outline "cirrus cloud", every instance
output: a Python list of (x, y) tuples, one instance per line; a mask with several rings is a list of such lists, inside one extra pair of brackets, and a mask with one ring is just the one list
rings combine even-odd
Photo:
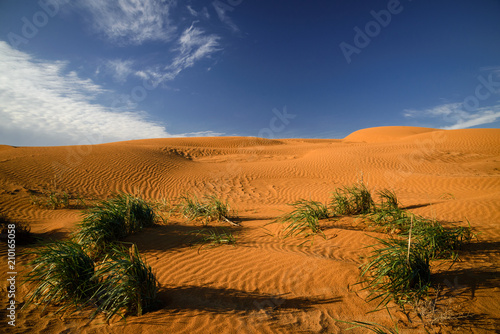
[(404, 116), (408, 118), (428, 117), (433, 118), (438, 118), (447, 123), (451, 123), (450, 125), (442, 126), (441, 128), (446, 130), (463, 129), (481, 125), (493, 123), (500, 119), (500, 104), (487, 107), (478, 108), (473, 112), (468, 112), (464, 110), (463, 103), (449, 103), (422, 110), (410, 110), (408, 109), (404, 111)]
[(11, 48), (7, 43), (0, 41), (0, 112), (0, 142), (5, 144), (24, 145), (50, 145), (95, 143), (144, 138), (171, 137), (164, 127), (149, 120), (146, 112), (131, 110), (121, 111), (98, 103), (97, 99), (103, 95), (111, 96), (115, 93), (106, 90), (89, 79), (80, 78), (76, 72), (66, 71), (68, 62), (38, 60), (27, 54)]
[(176, 1), (172, 0), (84, 0), (72, 3), (72, 5), (83, 9), (83, 11), (90, 14), (90, 19), (92, 27), (111, 41), (117, 44), (125, 45), (130, 44), (135, 45), (139, 45), (147, 41), (169, 41), (174, 37), (176, 29), (172, 22), (170, 17), (172, 8), (176, 5)]

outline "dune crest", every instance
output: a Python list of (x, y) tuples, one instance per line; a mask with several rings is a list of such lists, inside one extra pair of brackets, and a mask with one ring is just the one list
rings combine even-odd
[(418, 127), (402, 126), (384, 126), (382, 127), (378, 127), (363, 129), (354, 132), (344, 138), (344, 141), (349, 142), (356, 142), (375, 143), (388, 142), (400, 139), (418, 134), (437, 131), (443, 131), (438, 129)]

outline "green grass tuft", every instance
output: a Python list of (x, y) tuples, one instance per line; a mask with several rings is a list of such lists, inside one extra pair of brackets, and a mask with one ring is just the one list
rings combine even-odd
[(230, 221), (231, 211), (229, 204), (216, 197), (215, 195), (206, 195), (201, 199), (193, 195), (194, 196), (183, 196), (179, 205), (180, 212), (188, 219), (193, 221), (200, 220), (206, 225), (212, 221), (225, 221), (234, 224), (234, 223)]
[(76, 241), (84, 246), (96, 255), (103, 253), (109, 245), (131, 234), (141, 231), (145, 227), (153, 226), (157, 218), (152, 205), (140, 198), (127, 194), (121, 194), (116, 197), (100, 203), (87, 211), (83, 220), (79, 225), (79, 229), (74, 236)]
[(139, 316), (147, 312), (154, 310), (158, 302), (158, 282), (151, 268), (141, 257), (135, 244), (128, 250), (122, 246), (115, 245), (99, 267), (96, 272), (96, 276), (101, 278), (101, 283), (99, 287), (92, 297), (97, 301), (97, 312), (102, 312), (106, 314), (106, 320), (110, 320), (113, 316), (118, 315), (123, 318), (127, 315), (131, 314)]
[[(446, 228), (442, 226), (439, 222), (425, 219), (416, 216), (412, 233), (416, 242), (420, 243), (423, 248), (428, 252), (428, 255), (431, 260), (438, 259), (450, 259), (454, 261), (458, 259), (458, 252), (464, 244), (471, 242), (474, 235), (470, 226), (466, 227)], [(408, 235), (408, 231), (401, 234), (404, 236)]]
[(29, 263), (31, 269), (25, 277), (25, 282), (33, 283), (35, 287), (29, 295), (27, 301), (23, 308), (33, 303), (45, 305), (44, 308), (50, 304), (62, 304), (58, 311), (62, 311), (72, 308), (75, 310), (82, 306), (86, 305), (97, 288), (97, 282), (94, 277), (95, 263), (87, 254), (81, 245), (69, 241), (64, 242), (50, 243), (29, 253), (36, 255), (36, 258)]
[(333, 212), (337, 215), (351, 215), (366, 214), (371, 212), (374, 206), (374, 202), (370, 193), (364, 184), (360, 183), (349, 187), (346, 186), (335, 191), (332, 197), (331, 205)]
[(362, 271), (361, 276), (366, 278), (363, 282), (368, 284), (365, 288), (371, 290), (368, 301), (382, 298), (377, 308), (378, 310), (380, 306), (385, 306), (392, 300), (401, 305), (415, 302), (425, 295), (431, 285), (430, 277), (431, 277), (428, 252), (419, 243), (412, 243), (409, 250), (408, 240), (401, 240), (393, 239), (385, 240), (376, 238), (381, 245), (373, 246), (373, 250), (368, 262), (362, 265)]
[(381, 202), (379, 206), (380, 210), (394, 211), (399, 209), (399, 202), (395, 192), (392, 191), (387, 189), (384, 189), (377, 192), (380, 198)]
[(275, 222), (280, 222), (288, 225), (285, 226), (283, 230), (283, 238), (291, 237), (303, 234), (306, 236), (317, 234), (323, 234), (320, 228), (319, 221), (321, 219), (325, 219), (330, 217), (330, 213), (326, 205), (316, 201), (300, 200), (289, 205), (294, 207), (293, 211), (278, 218)]

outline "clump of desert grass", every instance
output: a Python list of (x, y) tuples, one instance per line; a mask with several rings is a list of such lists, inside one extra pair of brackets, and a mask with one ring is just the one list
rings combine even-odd
[(43, 208), (52, 210), (63, 209), (84, 209), (90, 206), (90, 201), (86, 200), (81, 194), (75, 193), (71, 193), (66, 191), (60, 190), (49, 190), (45, 189), (40, 192), (36, 192), (32, 191), (30, 195), (31, 204)]
[(434, 219), (429, 219), (413, 214), (398, 207), (399, 202), (394, 192), (385, 189), (378, 192), (381, 199), (381, 203), (375, 206), (373, 211), (363, 216), (376, 227), (393, 236), (400, 236), (408, 239), (411, 228), (415, 242), (419, 243), (428, 253), (430, 259), (449, 259), (456, 260), (458, 257), (458, 252), (464, 244), (471, 242), (474, 236), (469, 223), (468, 226), (450, 227), (446, 228), (438, 221)]
[(227, 222), (233, 225), (238, 225), (230, 219), (232, 216), (232, 211), (227, 201), (224, 201), (214, 195), (205, 195), (201, 198), (194, 195), (188, 195), (181, 197), (181, 202), (178, 206), (180, 213), (190, 221), (201, 221), (205, 226), (214, 221)]
[[(419, 243), (429, 254), (429, 258), (433, 260), (438, 259), (446, 259), (456, 261), (459, 256), (459, 252), (465, 244), (470, 243), (475, 236), (470, 226), (462, 226), (450, 228), (445, 228), (440, 222), (433, 220), (428, 220), (419, 217), (415, 218), (414, 235), (415, 242)], [(401, 235), (406, 236), (407, 232)]]
[(405, 240), (388, 239), (390, 240), (378, 239), (379, 244), (371, 246), (373, 249), (367, 263), (362, 266), (361, 276), (366, 278), (361, 282), (367, 284), (365, 288), (371, 291), (367, 301), (380, 300), (377, 309), (381, 306), (386, 306), (391, 300), (401, 305), (415, 302), (426, 295), (431, 285), (431, 279), (430, 260), (427, 251), (418, 243), (411, 245)]
[(350, 187), (346, 186), (336, 189), (333, 193), (331, 201), (331, 206), (334, 213), (339, 216), (344, 216), (364, 214), (371, 212), (374, 206), (374, 202), (370, 192), (363, 183), (357, 183)]
[(220, 228), (216, 228), (204, 229), (198, 230), (193, 232), (194, 236), (194, 240), (192, 242), (193, 245), (199, 245), (198, 252), (204, 247), (215, 247), (223, 245), (236, 245), (236, 238), (233, 234), (229, 229)]
[(470, 226), (445, 227), (438, 221), (434, 219), (428, 219), (411, 213), (399, 208), (399, 202), (394, 192), (387, 190), (383, 190), (378, 193), (381, 203), (373, 207), (372, 211), (363, 215), (375, 226), (390, 234), (388, 239), (381, 239), (377, 238), (378, 244), (370, 246), (373, 250), (366, 263), (361, 266), (361, 276), (365, 278), (361, 283), (366, 283), (366, 289), (370, 289), (369, 301), (376, 299), (380, 300), (377, 309), (381, 306), (385, 306), (392, 300), (404, 308), (405, 305), (417, 305), (423, 301), (431, 287), (431, 261), (436, 260), (456, 261), (463, 245), (472, 241), (475, 236)]
[(141, 231), (143, 228), (153, 226), (158, 218), (154, 210), (152, 204), (141, 198), (126, 194), (121, 194), (109, 200), (103, 201), (86, 211), (83, 220), (79, 225), (79, 229), (74, 235), (75, 240), (97, 256), (106, 252), (106, 248), (118, 241), (131, 234)]
[(300, 235), (307, 237), (311, 235), (321, 234), (324, 238), (324, 234), (321, 230), (319, 222), (320, 219), (326, 219), (331, 216), (328, 207), (320, 202), (308, 200), (300, 200), (289, 205), (294, 208), (291, 212), (278, 217), (273, 223), (278, 222), (284, 224), (282, 235), (283, 238), (294, 237)]
[(163, 198), (159, 200), (152, 202), (153, 209), (154, 209), (157, 214), (157, 218), (163, 222), (165, 225), (171, 217), (177, 213), (178, 209), (177, 205), (175, 204), (170, 200)]
[(151, 311), (157, 306), (158, 284), (157, 280), (151, 268), (140, 255), (136, 246), (133, 244), (129, 250), (124, 247), (119, 245), (115, 245), (106, 256), (96, 271), (96, 277), (100, 277), (100, 283), (92, 298), (96, 301), (97, 307), (96, 312), (101, 312), (106, 314), (106, 320), (110, 320), (113, 316), (118, 315), (123, 318), (130, 314), (140, 316), (144, 313)]
[(108, 321), (116, 315), (123, 318), (129, 314), (139, 315), (152, 310), (157, 303), (158, 283), (152, 269), (139, 254), (137, 247), (133, 243), (129, 250), (118, 241), (131, 233), (135, 233), (155, 223), (157, 216), (151, 204), (141, 198), (126, 194), (121, 194), (109, 200), (101, 202), (86, 212), (82, 223), (69, 241), (47, 243), (29, 252), (34, 258), (29, 264), (30, 270), (25, 277), (25, 282), (31, 286), (27, 302), (24, 307), (32, 304), (43, 305), (44, 309), (49, 305), (60, 305), (57, 312), (64, 311), (74, 312), (90, 307), (96, 308), (92, 318), (99, 313), (105, 313)]
[(157, 304), (158, 283), (150, 266), (143, 260), (134, 244), (128, 251), (123, 245), (113, 245), (102, 261), (95, 262), (82, 245), (71, 241), (65, 241), (46, 244), (30, 253), (36, 257), (29, 262), (30, 270), (25, 277), (25, 283), (31, 283), (31, 288), (23, 309), (33, 304), (43, 305), (43, 310), (50, 305), (60, 306), (56, 312), (66, 312), (70, 314), (88, 308), (94, 308), (91, 318), (95, 317), (98, 313), (106, 313), (106, 321), (117, 315), (123, 318), (131, 314), (140, 316), (144, 313), (152, 310)]
[(58, 312), (73, 308), (74, 310), (88, 304), (97, 287), (97, 282), (94, 275), (95, 271), (95, 264), (93, 260), (87, 253), (83, 246), (71, 241), (58, 242), (46, 244), (30, 252), (28, 252), (36, 257), (28, 264), (31, 268), (25, 278), (25, 282), (33, 283), (34, 287), (28, 295), (24, 308), (34, 303), (46, 306), (51, 304), (60, 305)]
[(374, 201), (369, 190), (361, 181), (351, 186), (345, 186), (334, 191), (329, 206), (312, 200), (301, 200), (291, 204), (294, 209), (290, 212), (279, 217), (271, 223), (279, 222), (284, 225), (281, 233), (284, 238), (302, 235), (306, 237), (318, 234), (324, 235), (319, 220), (344, 216), (358, 216), (379, 230), (388, 233), (388, 239), (376, 238), (377, 243), (371, 246), (371, 252), (361, 269), (361, 277), (364, 288), (370, 291), (368, 301), (378, 300), (377, 310), (392, 301), (404, 308), (405, 305), (416, 305), (424, 299), (432, 287), (431, 280), (431, 261), (437, 260), (454, 261), (458, 260), (459, 250), (475, 236), (470, 226), (444, 227), (439, 221), (418, 216), (401, 208), (396, 194), (393, 190), (383, 189), (377, 192), (378, 204)]
[[(0, 231), (1, 239), (9, 242), (8, 240), (15, 240), (15, 244), (26, 244), (34, 240), (34, 238), (32, 234), (30, 225), (26, 222), (9, 218), (6, 214), (0, 214)], [(9, 239), (9, 235), (14, 236)]]

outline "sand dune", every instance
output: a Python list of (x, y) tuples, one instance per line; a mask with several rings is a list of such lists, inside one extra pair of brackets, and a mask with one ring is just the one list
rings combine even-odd
[(387, 126), (383, 127), (380, 127), (363, 129), (356, 131), (349, 135), (344, 139), (345, 141), (358, 142), (373, 143), (388, 142), (405, 138), (410, 137), (417, 134), (441, 131), (443, 131), (431, 128), (416, 127), (402, 126)]
[[(334, 321), (371, 321), (393, 328), (393, 321), (387, 312), (369, 313), (377, 304), (364, 301), (367, 293), (354, 284), (359, 280), (359, 265), (368, 252), (364, 247), (372, 243), (374, 234), (357, 228), (358, 222), (350, 218), (325, 223), (327, 240), (316, 238), (311, 246), (301, 246), (302, 238), (278, 240), (267, 233), (278, 231), (279, 225), (266, 225), (290, 207), (286, 204), (301, 199), (328, 201), (334, 188), (363, 180), (370, 190), (394, 189), (403, 205), (418, 214), (460, 224), (470, 223), (481, 234), (480, 239), (451, 270), (446, 265), (434, 267), (437, 282), (445, 286), (451, 281), (460, 286), (452, 300), (456, 304), (464, 303), (472, 317), (441, 328), (444, 333), (486, 333), (500, 331), (499, 249), (500, 231), (500, 129), (441, 130), (410, 127), (382, 127), (356, 131), (342, 140), (268, 139), (233, 137), (151, 139), (87, 146), (50, 147), (13, 147), (0, 145), (0, 211), (11, 217), (30, 222), (33, 232), (63, 239), (81, 218), (80, 210), (46, 210), (30, 204), (30, 193), (55, 188), (89, 197), (103, 198), (117, 192), (137, 193), (151, 200), (167, 199), (174, 202), (185, 193), (217, 194), (236, 208), (242, 220), (241, 227), (235, 229), (239, 244), (203, 250), (189, 247), (186, 242), (191, 232), (201, 228), (176, 217), (165, 226), (148, 229), (128, 239), (136, 243), (156, 272), (162, 288), (163, 307), (157, 311), (119, 323), (104, 325), (97, 321), (88, 324), (80, 317), (59, 318), (51, 315), (40, 317), (40, 311), (33, 308), (20, 312), (15, 333), (77, 332), (98, 333), (339, 333), (351, 326)], [(420, 322), (394, 309), (393, 316), (402, 332), (419, 333), (423, 330)], [(5, 246), (0, 254), (6, 264)], [(0, 311), (0, 316), (5, 319), (5, 311)], [(3, 289), (2, 302), (7, 300)], [(5, 281), (5, 269), (0, 278)]]

